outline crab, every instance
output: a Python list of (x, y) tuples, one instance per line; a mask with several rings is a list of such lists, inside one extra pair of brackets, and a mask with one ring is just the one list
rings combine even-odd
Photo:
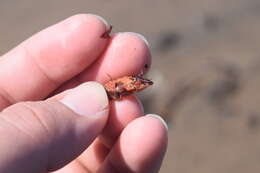
[(133, 94), (133, 93), (141, 91), (150, 86), (154, 84), (153, 83), (151, 80), (145, 78), (141, 75), (133, 75), (129, 76), (125, 76), (114, 80), (111, 80), (104, 84), (105, 89), (110, 100), (117, 100), (122, 98), (122, 96), (125, 96)]

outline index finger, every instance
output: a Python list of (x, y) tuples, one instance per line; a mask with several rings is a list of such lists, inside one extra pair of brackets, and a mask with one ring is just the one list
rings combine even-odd
[(102, 38), (102, 34), (108, 29), (108, 27), (104, 20), (97, 16), (89, 14), (81, 14), (69, 18), (38, 33), (15, 48), (3, 56), (0, 63), (0, 108), (6, 107), (7, 105), (18, 101), (29, 100), (39, 100), (44, 98), (47, 96), (60, 85), (67, 80), (78, 74), (91, 64), (103, 51), (108, 43), (108, 39)]

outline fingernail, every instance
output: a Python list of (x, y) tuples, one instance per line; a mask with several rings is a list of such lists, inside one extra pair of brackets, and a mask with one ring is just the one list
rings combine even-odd
[(164, 119), (160, 116), (155, 114), (147, 114), (149, 115), (145, 115), (147, 116), (155, 118), (161, 121), (161, 122), (165, 127), (168, 131), (168, 126)]
[(104, 18), (98, 15), (89, 13), (88, 15), (94, 16), (94, 17), (98, 18), (101, 22), (105, 24), (107, 29), (109, 29), (110, 25)]
[(143, 40), (148, 47), (150, 47), (150, 45), (146, 38), (141, 34), (133, 32), (123, 32), (126, 33), (131, 34), (136, 36)]
[(108, 100), (106, 92), (102, 85), (96, 82), (88, 82), (79, 86), (74, 89), (66, 96), (61, 100), (60, 101), (71, 109), (76, 113), (83, 116), (92, 116), (103, 115), (107, 113), (108, 107)]

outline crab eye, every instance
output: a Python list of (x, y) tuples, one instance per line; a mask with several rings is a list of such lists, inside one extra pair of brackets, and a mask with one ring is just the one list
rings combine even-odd
[(133, 82), (136, 82), (138, 79), (137, 78), (133, 76), (132, 79)]
[(149, 84), (147, 85), (153, 85), (153, 82), (151, 80), (147, 79), (144, 79), (144, 77), (141, 81), (142, 84), (147, 84), (145, 85)]
[(116, 83), (115, 84), (116, 89), (117, 87), (121, 87), (125, 84), (121, 82), (118, 82)]

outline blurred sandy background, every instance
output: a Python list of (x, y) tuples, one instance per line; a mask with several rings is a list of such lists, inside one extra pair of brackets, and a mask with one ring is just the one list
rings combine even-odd
[(141, 33), (146, 36), (151, 45), (153, 54), (153, 66), (149, 76), (156, 82), (153, 88), (140, 95), (144, 102), (147, 113), (152, 112), (160, 114), (166, 119), (169, 125), (169, 149), (160, 173), (173, 172), (171, 173), (191, 173), (231, 173), (260, 172), (260, 47), (260, 0), (144, 0), (121, 1), (117, 0), (97, 0), (93, 1), (87, 0), (47, 0), (43, 1), (27, 0), (1, 0), (0, 5), (0, 54), (2, 54), (36, 32), (69, 16), (79, 13), (95, 13), (105, 17), (114, 27), (114, 32), (121, 31), (132, 31)]

